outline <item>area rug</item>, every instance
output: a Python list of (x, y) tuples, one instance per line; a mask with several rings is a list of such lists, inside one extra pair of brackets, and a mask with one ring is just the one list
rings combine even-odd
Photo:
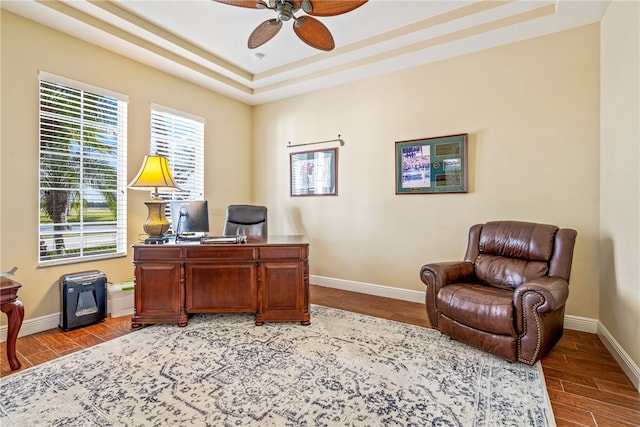
[(193, 316), (185, 329), (172, 325), (155, 325), (99, 345), (11, 375), (0, 380), (0, 424), (4, 426), (399, 426), (555, 426), (541, 367), (510, 363), (445, 337), (434, 330), (314, 305), (309, 326), (292, 323), (269, 323), (256, 328), (251, 314), (214, 314)]

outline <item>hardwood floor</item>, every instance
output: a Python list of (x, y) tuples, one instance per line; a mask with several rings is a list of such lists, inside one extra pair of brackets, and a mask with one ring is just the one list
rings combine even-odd
[[(603, 344), (595, 334), (566, 330), (562, 339), (543, 360), (542, 364), (557, 425), (561, 427), (591, 426), (618, 427), (640, 426), (640, 395)], [(131, 332), (129, 316), (108, 319), (104, 322), (67, 332), (55, 329), (19, 338), (17, 343), (18, 357), (24, 369)], [(423, 304), (367, 295), (311, 285), (311, 303), (318, 304), (425, 327), (429, 326)], [(2, 344), (0, 360), (0, 368), (2, 376), (11, 374), (6, 355), (6, 343)]]

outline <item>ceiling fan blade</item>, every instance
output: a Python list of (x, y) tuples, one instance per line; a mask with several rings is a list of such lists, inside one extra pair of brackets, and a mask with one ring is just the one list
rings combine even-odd
[(260, 24), (250, 35), (248, 41), (248, 47), (252, 49), (256, 48), (262, 45), (274, 37), (278, 33), (282, 26), (282, 21), (275, 19), (270, 19)]
[(332, 50), (335, 46), (334, 40), (328, 28), (318, 20), (310, 16), (302, 16), (294, 23), (293, 27), (294, 31), (302, 41), (311, 46), (318, 49), (328, 51)]
[(262, 5), (266, 9), (267, 5), (264, 1), (260, 0), (213, 0), (220, 3), (236, 6), (255, 9), (260, 7), (257, 5)]
[(305, 1), (311, 5), (311, 11), (306, 11), (309, 15), (318, 16), (333, 16), (343, 14), (351, 11), (367, 3), (367, 0), (357, 1), (346, 1), (324, 0), (307, 0)]

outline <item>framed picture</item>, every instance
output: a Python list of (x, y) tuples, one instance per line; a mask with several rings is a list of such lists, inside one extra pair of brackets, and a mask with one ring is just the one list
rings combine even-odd
[(396, 178), (396, 194), (454, 193), (468, 193), (467, 160), (467, 144), (468, 134), (455, 135), (395, 142)]
[(294, 153), (290, 153), (290, 196), (337, 196), (337, 148), (330, 149), (309, 151)]

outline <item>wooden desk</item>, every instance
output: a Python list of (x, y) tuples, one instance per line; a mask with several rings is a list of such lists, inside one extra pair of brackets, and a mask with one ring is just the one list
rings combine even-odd
[(187, 326), (189, 313), (255, 312), (255, 324), (259, 326), (268, 321), (299, 321), (304, 325), (310, 325), (308, 260), (309, 244), (303, 236), (270, 236), (265, 238), (249, 236), (247, 244), (207, 244), (193, 243), (154, 245), (133, 245), (133, 254), (135, 290), (134, 312), (131, 322), (134, 328), (143, 324), (166, 323), (176, 323), (180, 326)]
[(22, 285), (18, 282), (3, 276), (0, 280), (0, 310), (7, 314), (8, 319), (7, 342), (7, 353), (9, 364), (12, 370), (18, 370), (21, 366), (16, 355), (16, 340), (24, 318), (24, 308), (22, 302), (17, 299), (18, 290)]

